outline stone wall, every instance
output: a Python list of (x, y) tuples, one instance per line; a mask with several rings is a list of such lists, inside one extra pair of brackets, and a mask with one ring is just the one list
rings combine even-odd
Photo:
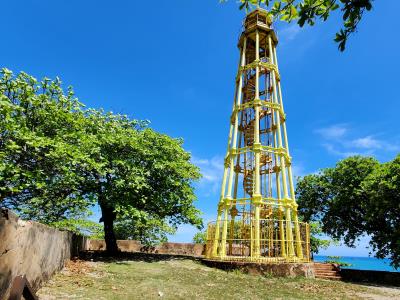
[(36, 222), (20, 220), (11, 210), (0, 208), (0, 299), (6, 298), (9, 288), (14, 278), (19, 275), (25, 275), (35, 291), (39, 287), (42, 282), (47, 280), (57, 271), (63, 268), (65, 261), (78, 254), (82, 250), (86, 248), (86, 240), (82, 237), (78, 237), (70, 232), (58, 230)]
[(314, 268), (313, 263), (281, 263), (277, 264), (271, 263), (262, 263), (227, 261), (220, 261), (204, 259), (203, 258), (202, 263), (210, 267), (214, 267), (228, 271), (235, 270), (239, 270), (244, 273), (248, 274), (257, 275), (271, 275), (281, 277), (290, 277), (303, 276), (309, 278), (314, 278)]
[[(199, 257), (203, 255), (205, 251), (205, 245), (201, 244), (187, 243), (173, 243), (167, 242), (153, 247), (149, 247), (142, 245), (139, 241), (129, 240), (118, 240), (117, 243), (120, 250), (124, 252), (141, 252), (163, 254), (179, 255), (183, 255)], [(87, 244), (87, 250), (92, 251), (100, 251), (106, 249), (105, 240), (89, 240)]]
[(347, 269), (343, 268), (339, 271), (344, 281), (359, 282), (375, 284), (382, 284), (387, 285), (400, 286), (400, 272), (376, 271), (369, 270), (365, 270)]

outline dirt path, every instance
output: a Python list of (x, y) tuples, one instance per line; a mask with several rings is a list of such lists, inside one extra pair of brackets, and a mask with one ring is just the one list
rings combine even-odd
[(387, 300), (400, 299), (400, 288), (396, 287), (372, 286), (374, 285), (363, 285), (372, 291), (371, 293), (366, 292), (364, 293), (360, 293), (359, 295), (361, 298), (379, 300)]

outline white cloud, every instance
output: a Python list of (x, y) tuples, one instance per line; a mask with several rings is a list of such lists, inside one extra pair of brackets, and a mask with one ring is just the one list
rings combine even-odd
[(336, 139), (342, 137), (346, 134), (348, 130), (345, 124), (336, 124), (338, 125), (333, 125), (329, 127), (318, 129), (314, 131), (319, 134), (324, 138), (327, 139)]
[(377, 150), (389, 152), (394, 151), (399, 151), (400, 147), (398, 144), (394, 144), (386, 140), (377, 138), (373, 135), (368, 135), (360, 137), (352, 137), (348, 136), (352, 133), (348, 125), (342, 124), (338, 124), (315, 130), (315, 133), (319, 134), (324, 140), (321, 144), (328, 152), (334, 155), (345, 157), (356, 155), (374, 155)]
[(208, 191), (214, 194), (219, 190), (223, 174), (224, 167), (223, 166), (223, 158), (220, 156), (214, 156), (210, 159), (200, 158), (196, 157), (192, 157), (192, 162), (199, 167), (203, 176), (200, 182), (200, 186), (208, 189)]
[(289, 25), (280, 30), (278, 30), (278, 32), (280, 39), (287, 41), (290, 41), (296, 38), (296, 37), (301, 31), (301, 29), (297, 23), (293, 23)]
[(301, 177), (306, 175), (306, 171), (303, 164), (296, 160), (297, 161), (292, 164), (292, 171), (294, 178), (301, 176), (299, 177)]
[(370, 155), (367, 153), (362, 153), (355, 151), (347, 151), (339, 149), (339, 147), (337, 147), (333, 144), (329, 143), (323, 143), (322, 146), (331, 154), (342, 157), (347, 157), (357, 155)]
[(355, 139), (350, 142), (350, 145), (355, 147), (357, 148), (374, 149), (378, 149), (382, 148), (382, 141), (376, 139), (371, 136), (365, 136), (367, 137), (359, 138)]

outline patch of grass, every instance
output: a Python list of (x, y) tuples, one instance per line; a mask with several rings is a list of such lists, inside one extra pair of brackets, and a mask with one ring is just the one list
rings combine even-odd
[(186, 259), (168, 259), (153, 262), (139, 261), (101, 262), (78, 262), (86, 266), (85, 272), (75, 271), (83, 268), (69, 266), (63, 271), (52, 278), (39, 292), (40, 299), (157, 299), (161, 298), (170, 299), (360, 299), (362, 295), (383, 294), (366, 287), (348, 283), (310, 279), (300, 277), (292, 278), (281, 278), (269, 276), (265, 277), (248, 275), (235, 271), (228, 272), (207, 267), (198, 262)]

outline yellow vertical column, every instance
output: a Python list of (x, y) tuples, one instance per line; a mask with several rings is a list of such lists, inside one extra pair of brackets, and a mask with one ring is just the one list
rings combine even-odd
[[(297, 205), (295, 201), (295, 192), (293, 180), (292, 167), (291, 162), (288, 166), (288, 176), (290, 192), (293, 216), (293, 220), (295, 229), (296, 241), (296, 251), (299, 258), (303, 257), (302, 245), (299, 225), (298, 220)], [(286, 124), (285, 120), (282, 125), (284, 136), (284, 140), (287, 156), (290, 157), (289, 147), (287, 133)], [(280, 80), (278, 80), (279, 104), (280, 102), (282, 112), (284, 112), (282, 93), (281, 87)], [(274, 63), (276, 66), (277, 70), (279, 70), (276, 49), (273, 45)]]
[(254, 171), (255, 183), (254, 192), (252, 196), (252, 200), (254, 205), (254, 251), (253, 256), (256, 258), (260, 256), (260, 208), (262, 197), (260, 191), (261, 187), (260, 182), (260, 163), (261, 147), (260, 140), (259, 119), (260, 115), (259, 92), (259, 60), (260, 62), (259, 53), (259, 41), (260, 39), (258, 30), (256, 30), (256, 39), (255, 54), (257, 65), (256, 63), (255, 86), (255, 90), (254, 109), (255, 113), (254, 126), (254, 139), (253, 148), (255, 159), (255, 173)]
[[(290, 204), (287, 202), (289, 198), (288, 192), (286, 171), (286, 167), (285, 158), (281, 151), (279, 154), (280, 158), (280, 164), (281, 170), (283, 191), (284, 197), (283, 202), (285, 203), (286, 213), (286, 240), (287, 238), (289, 256), (294, 256), (294, 250), (292, 229), (291, 220)], [(278, 108), (276, 111), (276, 119), (278, 143), (279, 149), (282, 150), (283, 148), (281, 130), (281, 117), (281, 112)], [(279, 105), (277, 93), (276, 75), (274, 71), (271, 72), (272, 76), (273, 92), (274, 102)], [(269, 34), (268, 38), (270, 58), (271, 58), (271, 63), (274, 63), (273, 56), (272, 40)]]
[(242, 91), (243, 83), (242, 68), (245, 64), (245, 57), (247, 41), (245, 37), (241, 53), (241, 61), (239, 71), (239, 81), (237, 85), (237, 89), (235, 103), (235, 107), (233, 111), (234, 117), (233, 131), (232, 138), (232, 143), (227, 155), (229, 158), (229, 175), (227, 189), (227, 193), (226, 198), (222, 198), (223, 204), (222, 203), (224, 214), (223, 225), (221, 243), (221, 249), (220, 253), (222, 257), (226, 256), (226, 243), (228, 224), (228, 213), (232, 200), (232, 193), (234, 170), (234, 162), (236, 157), (237, 147), (238, 123), (238, 116), (239, 112), (238, 109), (241, 103), (242, 99)]
[[(235, 226), (235, 218), (238, 214), (238, 209), (237, 211), (236, 205), (238, 190), (238, 184), (240, 169), (240, 154), (237, 155), (235, 170), (235, 176), (233, 190), (233, 197), (232, 206), (230, 210), (231, 224), (230, 223), (229, 250), (229, 254), (232, 255), (233, 250), (232, 243), (233, 245)], [(240, 131), (239, 133), (239, 137), (238, 148), (241, 148), (242, 137), (242, 133)], [(236, 166), (238, 166), (238, 168), (236, 171)]]
[[(217, 250), (218, 252), (218, 247), (220, 236), (220, 228), (222, 216), (222, 211), (224, 207), (224, 196), (226, 188), (226, 183), (228, 172), (228, 165), (226, 164), (226, 160), (225, 160), (223, 177), (221, 187), (220, 198), (218, 206), (217, 219), (215, 226), (215, 233), (213, 242), (213, 246), (211, 254), (212, 257), (216, 257), (218, 255)], [(228, 140), (228, 149), (227, 153), (229, 154), (229, 150), (231, 142), (233, 129), (233, 125), (231, 123), (230, 128), (230, 130)]]
[[(227, 152), (224, 163), (224, 170), (220, 194), (220, 199), (218, 204), (217, 219), (215, 226), (215, 230), (212, 249), (211, 254), (212, 257), (216, 257), (218, 254), (218, 248), (220, 236), (220, 227), (222, 218), (222, 214), (224, 206), (224, 199), (229, 165), (227, 162), (227, 158), (229, 157), (233, 131), (234, 125), (230, 122), (230, 127), (228, 139)], [(237, 79), (236, 83), (234, 101), (232, 111), (234, 114), (236, 107), (236, 101), (238, 89), (238, 85), (239, 79)], [(240, 61), (241, 63), (241, 56)], [(239, 66), (240, 68), (240, 63)]]
[[(275, 164), (276, 169), (275, 170), (276, 190), (278, 206), (279, 230), (280, 249), (280, 253), (282, 257), (286, 257), (287, 253), (286, 249), (285, 228), (284, 220), (283, 216), (284, 210), (283, 204), (284, 205), (281, 193), (280, 171), (280, 167), (278, 163), (279, 159), (279, 155), (275, 152), (274, 154)], [(271, 123), (272, 130), (274, 142), (274, 148), (278, 148), (277, 137), (277, 131), (275, 123), (275, 118), (272, 118)], [(266, 49), (269, 48), (268, 44), (269, 44), (266, 38)], [(272, 63), (271, 54), (270, 52), (270, 61), (268, 62)], [(272, 79), (270, 76), (270, 83), (272, 86)], [(273, 99), (270, 101), (273, 102)]]
[(310, 228), (309, 223), (305, 223), (305, 231), (306, 229), (305, 236), (306, 234), (305, 241), (306, 252), (306, 256), (305, 258), (308, 263), (310, 260)]

